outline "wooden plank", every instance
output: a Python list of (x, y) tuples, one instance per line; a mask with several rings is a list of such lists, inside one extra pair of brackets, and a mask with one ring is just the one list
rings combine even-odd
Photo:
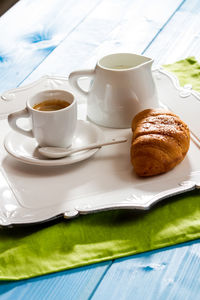
[(81, 300), (88, 299), (93, 292), (95, 288), (101, 280), (112, 262), (104, 262), (102, 263), (96, 264), (84, 267), (66, 271), (39, 277), (32, 279), (13, 282), (0, 283), (0, 300), (27, 299), (44, 299), (46, 300), (51, 299), (55, 300), (58, 299), (77, 300)]
[[(152, 254), (143, 254), (139, 257), (135, 257), (116, 261), (115, 266), (110, 268), (101, 284), (103, 273), (93, 285), (93, 289), (88, 290), (87, 297), (83, 289), (87, 289), (87, 285), (93, 277), (92, 271), (86, 282), (84, 279), (87, 272), (87, 267), (80, 276), (76, 274), (77, 270), (73, 270), (74, 280), (70, 285), (71, 274), (64, 272), (62, 279), (54, 274), (50, 275), (41, 282), (41, 278), (25, 281), (22, 286), (18, 283), (19, 290), (14, 285), (7, 290), (3, 295), (4, 299), (22, 298), (35, 299), (41, 298), (39, 288), (45, 287), (41, 294), (47, 299), (61, 299), (66, 296), (67, 300), (78, 286), (78, 293), (83, 297), (75, 299), (86, 299), (92, 292), (96, 284), (100, 283), (92, 298), (93, 299), (113, 299), (105, 296), (111, 294), (111, 287), (117, 299), (144, 299), (134, 297), (139, 287), (138, 295), (146, 287), (144, 294), (147, 299), (156, 299), (156, 289), (158, 283), (159, 295), (162, 295), (162, 287), (168, 292), (168, 287), (174, 283), (169, 280), (168, 284), (164, 281), (171, 278), (169, 273), (173, 271), (174, 277), (173, 278), (176, 284), (177, 277), (182, 271), (188, 281), (185, 270), (191, 274), (191, 281), (194, 275), (199, 276), (198, 269), (194, 268), (194, 274), (190, 268), (190, 262), (194, 267), (199, 261), (193, 257), (198, 256), (199, 248), (193, 248), (194, 254), (189, 246), (188, 249), (178, 253), (176, 249), (167, 255), (161, 251), (164, 254), (157, 257), (156, 252)], [(102, 22), (104, 9), (95, 11), (96, 17), (98, 21), (93, 28), (93, 34), (89, 34), (89, 26), (94, 22), (92, 14), (87, 18), (77, 27), (78, 31), (72, 32), (47, 58), (40, 66), (24, 83), (34, 80), (46, 73), (51, 73), (66, 74), (75, 68), (88, 66), (92, 65), (98, 56), (111, 49), (119, 49), (130, 46), (131, 51), (143, 51), (161, 29), (177, 6), (182, 1), (170, 3), (175, 7), (170, 11), (164, 6), (161, 14), (156, 9), (156, 13), (159, 17), (161, 21), (163, 15), (167, 15), (162, 22), (158, 21), (154, 23), (151, 18), (142, 19), (142, 13), (149, 4), (142, 1), (143, 7), (137, 4), (141, 10), (138, 17), (139, 25), (131, 28), (137, 28), (136, 42), (134, 45), (134, 36), (131, 36), (129, 45), (129, 39), (130, 33), (128, 24), (135, 24), (131, 20), (131, 7), (134, 8), (134, 4), (126, 7), (128, 17), (121, 18), (112, 28), (112, 22), (106, 27), (106, 19)], [(178, 280), (178, 285), (174, 284), (174, 289), (171, 288), (171, 295), (175, 295), (184, 282), (184, 277)], [(141, 269), (138, 264), (142, 261), (151, 270), (148, 272)], [(107, 284), (108, 276), (115, 282), (111, 285)], [(178, 262), (179, 270), (173, 268), (173, 261), (175, 265), (178, 258)], [(150, 52), (150, 54), (159, 53), (160, 46), (158, 43), (157, 52)], [(85, 33), (90, 35), (91, 40), (87, 41)], [(193, 282), (187, 281), (185, 286), (189, 287)], [(136, 271), (132, 276), (132, 269), (133, 264)], [(105, 1), (98, 7), (106, 7)], [(156, 263), (159, 264), (158, 269), (154, 270)], [(148, 298), (149, 294), (155, 296), (154, 298)], [(168, 1), (161, 4), (164, 5), (169, 5)], [(96, 32), (100, 32), (100, 37), (97, 36)], [(167, 267), (161, 264), (167, 262)], [(162, 55), (166, 49), (162, 48)], [(184, 264), (184, 255), (186, 259), (186, 264)], [(137, 19), (137, 10), (134, 11)], [(111, 6), (109, 12), (113, 11)], [(197, 291), (195, 285), (193, 290)], [(124, 261), (128, 261), (125, 266)], [(142, 278), (145, 277), (144, 284)], [(84, 285), (82, 285), (82, 280), (84, 280)], [(115, 288), (119, 293), (115, 293)], [(172, 262), (168, 265), (171, 258)], [(153, 45), (157, 39), (151, 44)], [(48, 283), (45, 285), (46, 279)], [(122, 290), (124, 294), (120, 294)], [(63, 274), (58, 273), (58, 276)], [(91, 19), (89, 23), (88, 18)], [(168, 299), (174, 299), (173, 297)]]
[(4, 15), (0, 18), (0, 34), (1, 38), (0, 43), (0, 75), (1, 79), (0, 88), (0, 93), (8, 89), (15, 87), (36, 68), (70, 33), (75, 28), (84, 20), (87, 16), (102, 0), (79, 0), (75, 1), (71, 0), (56, 0), (58, 1), (50, 0), (21, 0)]
[(200, 4), (198, 0), (187, 0), (183, 5), (175, 14), (172, 19), (168, 22), (163, 30), (159, 34), (146, 50), (144, 55), (149, 55), (155, 57), (155, 64), (164, 64), (171, 63), (189, 56), (196, 56), (197, 59), (200, 59), (200, 30), (199, 32), (200, 24)]
[(111, 267), (107, 272), (97, 289), (93, 295), (92, 300), (97, 300), (106, 299), (113, 300), (117, 299), (124, 300), (137, 300), (146, 299), (151, 300), (163, 299), (167, 300), (176, 299), (199, 299), (199, 288), (200, 268), (199, 270), (200, 259), (199, 255), (200, 249), (200, 243), (196, 241), (166, 249), (149, 252), (145, 254), (136, 255), (131, 257), (115, 260)]
[[(66, 76), (72, 71), (79, 68), (93, 67), (97, 59), (101, 56), (109, 52), (126, 50), (139, 53), (143, 51), (175, 11), (183, 1), (177, 0), (170, 0), (163, 2), (156, 0), (149, 1), (145, 0), (140, 1), (136, 0), (108, 0), (103, 0), (87, 17), (84, 21), (77, 26), (75, 30), (70, 33), (67, 38), (62, 41), (59, 45), (33, 72), (22, 84), (30, 83), (45, 74), (57, 74)], [(155, 11), (155, 6), (158, 9)]]
[[(199, 256), (200, 246), (200, 241), (189, 242), (189, 243), (161, 250), (146, 253), (127, 258), (116, 260), (109, 269), (93, 296), (93, 300), (102, 299), (102, 293), (106, 299), (135, 299), (153, 299), (195, 299), (199, 298), (199, 266), (200, 260)], [(166, 25), (155, 39), (149, 45), (144, 53), (148, 56), (154, 57), (156, 62), (160, 64), (171, 62), (193, 55), (199, 58), (199, 46), (200, 10), (199, 1), (195, 0), (191, 0), (185, 2)]]

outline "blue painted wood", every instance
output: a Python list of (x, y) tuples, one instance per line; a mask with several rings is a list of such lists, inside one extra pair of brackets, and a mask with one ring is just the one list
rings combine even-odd
[(0, 88), (0, 93), (6, 90), (17, 86), (59, 45), (87, 16), (102, 0), (79, 0), (75, 1), (71, 0), (33, 0), (21, 0), (4, 15), (0, 19), (0, 73), (1, 77)]
[(108, 269), (112, 262), (110, 261), (79, 268), (57, 273), (35, 278), (31, 279), (14, 282), (8, 282), (4, 283), (0, 282), (0, 300), (21, 300), (29, 300), (42, 299), (49, 300), (47, 299), (59, 300), (63, 299), (72, 300), (83, 300), (89, 299), (90, 296), (94, 291), (96, 287), (101, 280)]
[(111, 267), (107, 272), (92, 297), (92, 300), (100, 300), (105, 299), (114, 300), (118, 299), (123, 300), (139, 300), (143, 299), (154, 300), (179, 300), (200, 299), (200, 255), (200, 241), (195, 241), (176, 246), (167, 248), (160, 250), (153, 251), (125, 258), (115, 260)]
[[(161, 29), (174, 12), (180, 5), (183, 2), (179, 0), (170, 0), (162, 2), (157, 0), (153, 0), (149, 1), (145, 0), (117, 0), (104, 0), (100, 5), (95, 8), (93, 12), (81, 23), (77, 27), (66, 39), (62, 41), (59, 45), (25, 80), (23, 84), (32, 82), (45, 74), (57, 74), (67, 76), (73, 70), (81, 68), (90, 68), (94, 66), (98, 58), (105, 54), (116, 51), (130, 51), (140, 53), (149, 45), (154, 37)], [(158, 7), (159, 14), (155, 11), (154, 7)]]
[(173, 18), (168, 21), (165, 26), (159, 34), (147, 48), (144, 55), (153, 55), (155, 59), (155, 64), (164, 64), (171, 63), (189, 56), (195, 56), (199, 61), (200, 57), (200, 51), (199, 53), (200, 44), (200, 4), (198, 0), (187, 0), (189, 1), (184, 1), (183, 5), (179, 9), (173, 16)]

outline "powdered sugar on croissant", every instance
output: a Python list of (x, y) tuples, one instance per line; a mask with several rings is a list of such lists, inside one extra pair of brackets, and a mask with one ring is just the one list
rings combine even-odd
[(183, 160), (189, 148), (190, 140), (190, 135), (188, 127), (177, 115), (169, 111), (161, 109), (148, 109), (137, 114), (133, 120), (132, 124), (133, 138), (131, 148), (131, 159), (135, 172), (140, 176), (150, 176), (160, 174), (169, 171)]

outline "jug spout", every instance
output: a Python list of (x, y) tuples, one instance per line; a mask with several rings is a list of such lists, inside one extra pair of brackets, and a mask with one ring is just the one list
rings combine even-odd
[(136, 55), (135, 59), (136, 59), (137, 64), (136, 67), (141, 67), (145, 66), (149, 68), (151, 68), (151, 67), (153, 63), (153, 59), (145, 56), (140, 55)]
[(131, 53), (114, 53), (116, 54), (111, 54), (106, 56), (99, 60), (98, 64), (96, 65), (99, 67), (108, 70), (124, 70), (138, 68), (143, 66), (144, 65), (148, 65), (150, 68), (154, 60), (145, 56)]

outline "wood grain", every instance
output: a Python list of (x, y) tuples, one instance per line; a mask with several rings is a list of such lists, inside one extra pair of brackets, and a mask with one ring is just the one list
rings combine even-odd
[(194, 56), (198, 59), (200, 59), (200, 54), (199, 50), (200, 46), (200, 5), (198, 0), (190, 0), (184, 2), (182, 6), (175, 12), (173, 16), (159, 34), (149, 46), (145, 51), (145, 55), (153, 55), (155, 59), (155, 64), (164, 64), (171, 63), (189, 56)]
[(200, 259), (199, 255), (200, 245), (198, 241), (172, 247), (167, 249), (154, 251), (126, 258), (115, 260), (111, 267), (107, 272), (97, 290), (93, 295), (92, 300), (98, 300), (102, 299), (102, 294), (105, 299), (113, 300), (117, 299), (124, 300), (136, 300), (147, 299), (158, 300), (163, 299), (167, 300), (184, 299), (198, 299), (199, 291), (199, 280), (200, 272), (199, 267)]
[[(131, 51), (153, 57), (156, 63), (161, 64), (171, 62), (190, 55), (195, 55), (199, 59), (199, 48), (200, 8), (198, 0), (189, 0), (185, 1), (171, 0), (162, 1), (154, 0), (150, 1), (146, 0), (103, 0), (99, 1), (79, 0), (75, 2), (71, 0), (22, 0), (0, 19), (0, 73), (1, 77), (0, 92), (36, 80), (42, 75), (52, 73), (67, 76), (73, 69), (92, 67), (100, 56), (115, 51)], [(78, 299), (118, 299), (122, 300), (135, 299), (166, 299), (197, 299), (199, 292), (199, 255), (200, 245), (198, 241), (182, 245), (116, 260), (112, 265), (112, 261), (49, 275), (25, 281), (5, 283), (0, 283), (0, 299)]]
[(0, 43), (0, 73), (1, 77), (0, 92), (1, 93), (6, 90), (17, 86), (36, 68), (87, 16), (96, 6), (101, 0), (93, 0), (92, 2), (88, 0), (74, 2), (73, 0), (56, 0), (33, 0), (21, 0), (0, 19), (0, 34), (1, 38)]
[(80, 300), (89, 299), (91, 294), (93, 294), (94, 291), (99, 282), (101, 281), (112, 262), (110, 261), (84, 267), (56, 273), (48, 275), (27, 280), (24, 280), (16, 282), (5, 282), (7, 283), (0, 282), (0, 300), (11, 300), (15, 299), (20, 300), (26, 300), (46, 299), (44, 300), (52, 299), (57, 300), (55, 299), (63, 300), (61, 299), (72, 300)]
[[(128, 51), (140, 53), (147, 47), (154, 37), (161, 29), (174, 12), (180, 5), (183, 1), (175, 0), (169, 0), (160, 4), (160, 1), (156, 0), (149, 1), (145, 0), (140, 1), (134, 0), (117, 1), (113, 0), (108, 1), (104, 0), (98, 5), (76, 29), (64, 40), (59, 45), (32, 73), (23, 83), (23, 85), (31, 82), (46, 74), (58, 74), (66, 76), (74, 70), (84, 68), (93, 68), (97, 60), (103, 55), (113, 52)], [(154, 7), (158, 7), (159, 13), (155, 12)]]

